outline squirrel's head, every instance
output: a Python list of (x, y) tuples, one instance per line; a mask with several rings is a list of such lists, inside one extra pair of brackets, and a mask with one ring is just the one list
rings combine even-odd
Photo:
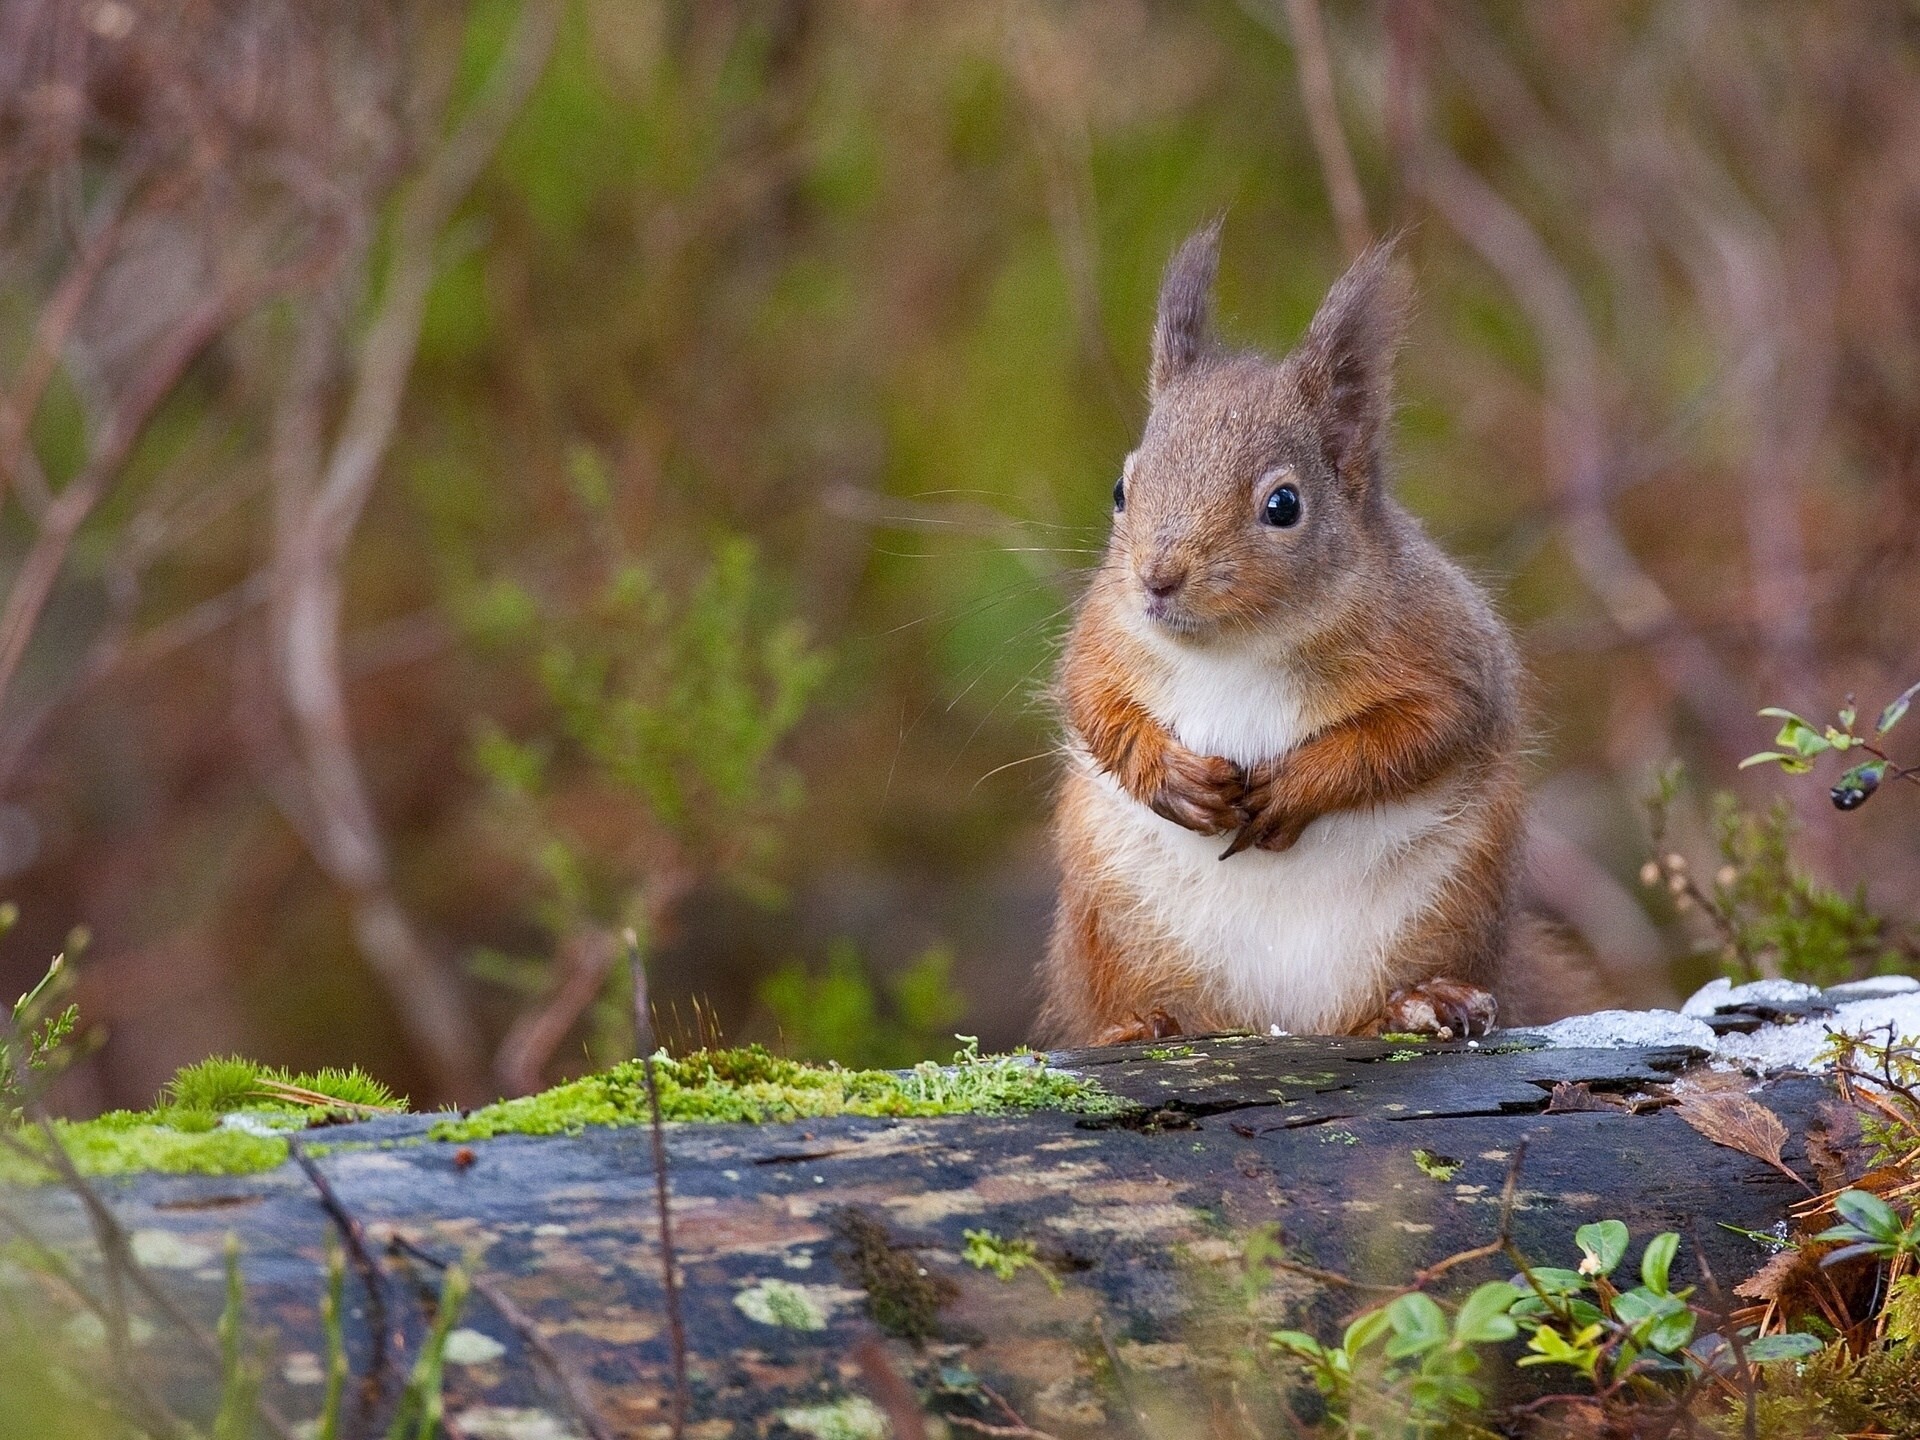
[(1144, 616), (1171, 635), (1199, 641), (1224, 631), (1272, 628), (1323, 617), (1372, 545), (1382, 486), (1381, 451), (1388, 414), (1390, 370), (1408, 306), (1408, 286), (1394, 263), (1392, 242), (1369, 248), (1331, 289), (1298, 347), (1282, 360), (1220, 347), (1210, 331), (1210, 311), (1219, 240), (1218, 221), (1188, 238), (1167, 268), (1159, 298), (1150, 369), (1151, 409), (1140, 444), (1127, 459), (1114, 491), (1115, 516), (1111, 561)]

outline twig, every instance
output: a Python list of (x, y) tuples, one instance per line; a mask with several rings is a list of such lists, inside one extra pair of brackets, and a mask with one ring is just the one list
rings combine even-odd
[(319, 457), (320, 387), (330, 356), (315, 319), (277, 433), (279, 493), (275, 509), (275, 569), (282, 582), (274, 607), (275, 656), (282, 701), (292, 725), (312, 815), (299, 827), (316, 860), (346, 895), (357, 947), (394, 1000), (402, 1021), (444, 1094), (475, 1099), (485, 1086), (479, 1032), (452, 969), (419, 939), (395, 890), (377, 815), (351, 739), (341, 654), (344, 565), (348, 549), (392, 442), (436, 270), (436, 251), (443, 229), (492, 156), (546, 65), (560, 19), (559, 0), (525, 0), (516, 25), (481, 92), (426, 163), (399, 205), (380, 298), (357, 357), (344, 414), (323, 463)]
[(853, 1356), (870, 1396), (889, 1421), (892, 1440), (926, 1440), (926, 1429), (917, 1397), (892, 1363), (882, 1343), (875, 1337), (869, 1336), (854, 1347)]
[(1330, 53), (1318, 0), (1284, 0), (1288, 26), (1294, 45), (1301, 97), (1342, 245), (1350, 260), (1364, 250), (1371, 236), (1364, 196), (1339, 116)]
[[(659, 1219), (662, 1279), (669, 1332), (674, 1389), (671, 1423), (673, 1440), (680, 1440), (684, 1436), (689, 1404), (687, 1369), (687, 1346), (678, 1284), (676, 1256), (672, 1235), (667, 1151), (652, 1052), (641, 1055), (642, 1074), (648, 1101), (656, 1202)], [(636, 996), (635, 1005), (636, 1015), (646, 1011), (644, 966), (636, 943), (630, 947), (630, 960)]]
[(372, 1349), (368, 1373), (363, 1382), (363, 1408), (369, 1408), (385, 1389), (389, 1366), (390, 1342), (388, 1319), (388, 1293), (385, 1274), (367, 1247), (364, 1228), (360, 1221), (349, 1211), (325, 1175), (296, 1136), (286, 1137), (290, 1154), (315, 1189), (320, 1202), (339, 1233), (368, 1296)]
[(545, 1067), (580, 1017), (600, 995), (617, 953), (613, 935), (595, 926), (568, 936), (560, 946), (560, 977), (539, 1005), (516, 1018), (497, 1050), (494, 1065), (495, 1078), (509, 1095), (528, 1095), (542, 1088)]
[[(497, 1285), (482, 1275), (469, 1275), (470, 1290), (482, 1297), (509, 1325), (547, 1369), (560, 1387), (570, 1407), (594, 1440), (618, 1440), (586, 1391), (584, 1385), (542, 1333), (532, 1318)], [(446, 1271), (451, 1264), (396, 1231), (388, 1242), (392, 1248), (406, 1254), (437, 1271)]]
[(1153, 1431), (1149, 1418), (1135, 1396), (1120, 1356), (1106, 1333), (1100, 1318), (1097, 1314), (1092, 1321), (1093, 1331), (1112, 1370), (1115, 1384), (1141, 1436), (1151, 1436)]

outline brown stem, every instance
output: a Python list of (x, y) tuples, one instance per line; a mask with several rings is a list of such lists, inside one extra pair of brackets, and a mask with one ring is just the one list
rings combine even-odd
[(1372, 234), (1357, 170), (1340, 121), (1329, 49), (1318, 0), (1285, 0), (1289, 28), (1294, 43), (1301, 96), (1341, 243), (1350, 260), (1367, 246)]

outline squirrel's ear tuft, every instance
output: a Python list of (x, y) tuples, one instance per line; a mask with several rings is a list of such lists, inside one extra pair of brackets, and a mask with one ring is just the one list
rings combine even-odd
[(1328, 455), (1341, 479), (1364, 485), (1372, 476), (1390, 409), (1391, 370), (1411, 305), (1411, 284), (1396, 258), (1397, 241), (1391, 238), (1368, 247), (1329, 292), (1291, 361), (1304, 403), (1321, 430)]
[(1218, 218), (1188, 237), (1170, 261), (1162, 281), (1153, 336), (1149, 384), (1150, 396), (1156, 396), (1211, 348), (1212, 291), (1217, 268), (1221, 225)]

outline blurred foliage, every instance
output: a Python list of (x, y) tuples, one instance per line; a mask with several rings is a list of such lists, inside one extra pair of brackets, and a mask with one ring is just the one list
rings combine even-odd
[(790, 961), (760, 983), (757, 997), (775, 1018), (782, 1047), (801, 1059), (834, 1060), (851, 1066), (902, 1068), (950, 1054), (954, 1027), (966, 1012), (965, 998), (952, 987), (952, 954), (944, 948), (932, 948), (906, 967), (877, 983), (852, 943), (843, 939), (830, 946), (824, 973), (812, 974), (798, 961)]
[[(591, 928), (629, 936), (593, 1010), (591, 1054), (602, 1064), (632, 1055), (636, 1043), (626, 997), (661, 925), (690, 886), (714, 877), (768, 901), (778, 898), (765, 870), (776, 849), (778, 825), (800, 803), (800, 778), (776, 753), (828, 672), (826, 657), (810, 644), (803, 624), (780, 616), (752, 542), (734, 536), (715, 541), (710, 560), (673, 594), (612, 522), (613, 486), (603, 466), (584, 449), (574, 455), (570, 476), (587, 543), (568, 571), (568, 594), (556, 600), (507, 578), (475, 588), (462, 608), (478, 644), (516, 657), (539, 685), (546, 707), (517, 739), (483, 719), (474, 746), (475, 763), (496, 794), (502, 855), (531, 862), (540, 880), (532, 909), (552, 946)], [(488, 952), (479, 973), (534, 987), (545, 966)]]
[[(1027, 1024), (1052, 729), (1040, 693), (1082, 573), (1098, 560), (1113, 473), (1137, 434), (1152, 296), (1165, 256), (1199, 219), (1227, 212), (1220, 306), (1230, 336), (1284, 347), (1342, 266), (1281, 5), (1103, 0), (926, 8), (859, 0), (569, 1), (550, 62), (505, 142), (443, 234), (393, 438), (339, 578), (350, 729), (404, 906), (432, 950), (520, 983), (467, 992), (489, 1043), (553, 990), (567, 932), (641, 929), (659, 1005), (705, 996), (732, 1037), (791, 1035), (760, 983), (795, 956), (822, 986), (841, 937), (861, 947), (884, 1028), (891, 977), (944, 940), (970, 1032), (1011, 1044)], [(1629, 881), (1642, 856), (1637, 800), (1650, 767), (1677, 753), (1715, 784), (1735, 783), (1757, 703), (1896, 691), (1911, 672), (1920, 569), (1920, 265), (1909, 242), (1919, 203), (1920, 59), (1909, 7), (1891, 0), (1738, 9), (1664, 0), (1644, 7), (1324, 5), (1338, 105), (1376, 230), (1404, 225), (1423, 303), (1402, 365), (1398, 490), (1445, 544), (1490, 581), (1537, 677), (1543, 817), (1585, 865), (1536, 901), (1583, 929), (1595, 955), (1651, 954), (1607, 975), (1625, 1002), (1660, 1000), (1699, 975), (1658, 955), (1691, 922)], [(12, 994), (29, 987), (69, 918), (95, 929), (82, 1004), (114, 1037), (62, 1092), (74, 1109), (140, 1102), (182, 1062), (235, 1047), (298, 1070), (353, 1060), (429, 1104), (436, 1096), (285, 793), (299, 755), (271, 683), (272, 585), (259, 582), (299, 317), (277, 300), (227, 330), (181, 377), (73, 547), (0, 717), (0, 873), (30, 915), (6, 957)], [(131, 230), (63, 347), (27, 437), (50, 494), (82, 472), (115, 384), (211, 276), (277, 260), (286, 177), (323, 176), (376, 246), (363, 290), (328, 291), (319, 310), (356, 355), (383, 289), (395, 212), (385, 139), (419, 140), (424, 96), (477, 94), (521, 7), (375, 0), (321, 12), (129, 2), (67, 47), (14, 42), (54, 0), (20, 0), (0, 28), (0, 124), (23, 173), (0, 219), (0, 390), (10, 394), (74, 249), (77, 218), (183, 120), (140, 99), (140, 73), (186, 79), (222, 186)], [(1884, 805), (1837, 823), (1823, 796), (1795, 794), (1797, 864), (1834, 896), (1864, 881), (1878, 914), (1920, 909), (1920, 837)], [(554, 1063), (619, 1051), (629, 1027), (619, 952)], [(39, 526), (30, 485), (0, 505), (0, 575), (15, 576)], [(1674, 849), (1715, 847), (1711, 806), (1683, 796), (1672, 814)], [(171, 26), (192, 43), (143, 72), (127, 57)], [(1864, 932), (1814, 964), (1871, 964)], [(736, 904), (740, 889), (795, 902), (783, 916)], [(328, 372), (321, 413), (346, 404)]]

